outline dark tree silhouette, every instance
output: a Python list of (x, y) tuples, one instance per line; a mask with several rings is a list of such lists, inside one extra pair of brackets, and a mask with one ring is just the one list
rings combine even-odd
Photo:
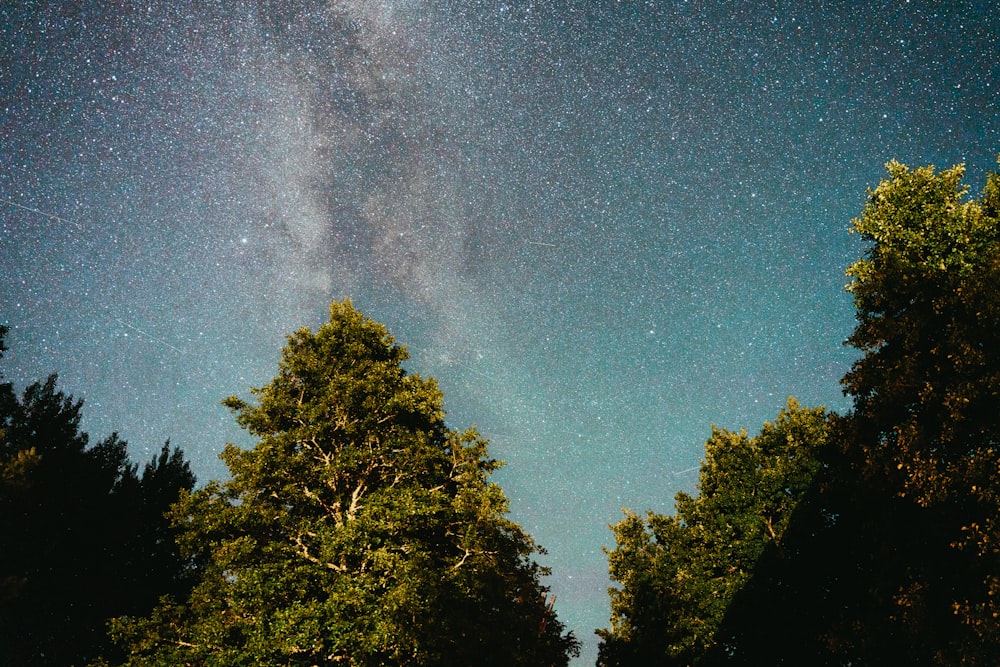
[[(10, 382), (0, 382), (0, 624), (0, 665), (78, 665), (116, 651), (107, 637), (106, 624), (112, 616), (149, 611), (161, 595), (184, 592), (187, 567), (178, 554), (165, 513), (182, 488), (191, 489), (195, 480), (180, 450), (165, 446), (140, 477), (128, 458), (126, 443), (115, 434), (89, 448), (87, 434), (80, 430), (81, 402), (58, 391), (56, 375), (31, 385), (18, 398)], [(0, 353), (5, 332), (0, 329)]]

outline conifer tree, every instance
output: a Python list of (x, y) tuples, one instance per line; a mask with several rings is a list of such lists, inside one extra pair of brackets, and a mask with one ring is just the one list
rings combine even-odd
[[(129, 461), (126, 442), (114, 434), (93, 446), (80, 426), (83, 402), (59, 391), (56, 375), (30, 385), (19, 395), (0, 375), (0, 667), (83, 665), (101, 655), (115, 657), (114, 647), (106, 636), (106, 624), (112, 616), (149, 613), (161, 595), (184, 592), (188, 568), (177, 551), (165, 513), (182, 488), (191, 489), (195, 480), (181, 451), (166, 444), (139, 477), (137, 467)], [(0, 326), (0, 357), (5, 349), (3, 338), (7, 328)]]

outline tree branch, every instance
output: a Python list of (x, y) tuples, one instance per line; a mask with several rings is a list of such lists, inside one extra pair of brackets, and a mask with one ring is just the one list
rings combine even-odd
[(297, 553), (306, 560), (314, 564), (322, 566), (335, 571), (343, 573), (347, 571), (346, 565), (339, 565), (329, 562), (322, 561), (309, 553), (308, 548), (303, 541), (301, 535), (294, 537), (294, 542), (298, 548)]

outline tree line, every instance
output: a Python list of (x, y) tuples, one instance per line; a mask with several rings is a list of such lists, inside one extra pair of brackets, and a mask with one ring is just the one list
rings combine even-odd
[(715, 430), (708, 441), (696, 496), (678, 494), (674, 515), (629, 514), (613, 528), (617, 545), (610, 553), (612, 627), (600, 631), (599, 665), (993, 665), (1000, 664), (1000, 351), (1000, 179), (991, 173), (980, 196), (968, 200), (961, 166), (937, 172), (931, 167), (912, 169), (891, 161), (887, 178), (876, 187), (852, 227), (869, 245), (864, 256), (847, 268), (858, 324), (847, 342), (861, 353), (841, 383), (854, 408), (844, 416), (801, 407), (794, 400), (756, 436)]
[(486, 442), (474, 429), (454, 430), (445, 426), (442, 394), (435, 381), (403, 370), (408, 351), (348, 301), (332, 303), (329, 320), (315, 332), (303, 328), (287, 338), (275, 379), (253, 391), (254, 403), (232, 396), (223, 402), (258, 443), (248, 451), (228, 444), (221, 455), (231, 476), (197, 488), (181, 451), (166, 446), (140, 475), (127, 458), (125, 442), (114, 435), (91, 448), (79, 427), (81, 404), (57, 390), (55, 375), (17, 397), (9, 383), (0, 384), (0, 532), (8, 542), (0, 559), (0, 662), (5, 665), (415, 665), (566, 665), (580, 644), (557, 617), (536, 556), (544, 552), (508, 515), (508, 499), (490, 476), (503, 464), (489, 457)]
[[(115, 434), (92, 446), (80, 426), (82, 402), (59, 391), (55, 374), (26, 388), (20, 396), (0, 374), (0, 666), (82, 664), (102, 656), (121, 657), (106, 634), (107, 620), (116, 615), (147, 614), (162, 596), (184, 595), (197, 572), (181, 555), (174, 539), (176, 531), (163, 516), (182, 489), (192, 489), (196, 481), (181, 451), (166, 444), (141, 470), (127, 458), (126, 443)], [(8, 329), (0, 325), (0, 358), (6, 349), (3, 341)]]
[[(329, 320), (313, 332), (304, 328), (287, 337), (275, 378), (247, 400), (233, 396), (223, 402), (257, 442), (250, 450), (228, 445), (222, 453), (230, 478), (198, 487), (181, 450), (167, 443), (140, 473), (117, 434), (92, 446), (80, 426), (82, 403), (59, 391), (55, 375), (18, 393), (0, 377), (0, 665), (567, 665), (580, 643), (558, 618), (537, 557), (544, 551), (508, 514), (508, 500), (489, 476), (500, 467), (475, 429), (455, 430), (446, 425), (436, 381), (403, 370), (408, 352), (381, 326), (344, 301), (331, 304)], [(793, 400), (755, 435), (712, 428), (695, 494), (679, 493), (673, 515), (627, 513), (612, 529), (617, 543), (609, 552), (611, 619), (600, 635), (598, 665), (1000, 665), (1000, 382), (1000, 176), (991, 173), (980, 196), (969, 198), (962, 167), (910, 169), (894, 161), (852, 228), (869, 244), (864, 256), (847, 268), (859, 322), (848, 342), (861, 353), (842, 383), (854, 407), (843, 416)]]

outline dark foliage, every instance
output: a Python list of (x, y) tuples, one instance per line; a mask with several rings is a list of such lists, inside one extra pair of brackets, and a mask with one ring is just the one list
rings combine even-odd
[[(854, 413), (838, 421), (837, 447), (829, 452), (821, 474), (795, 513), (785, 554), (766, 553), (727, 616), (728, 646), (720, 646), (715, 661), (723, 664), (908, 665), (1000, 665), (1000, 630), (997, 597), (1000, 569), (1000, 331), (1000, 178), (991, 174), (981, 198), (966, 202), (960, 166), (937, 173), (931, 168), (911, 169), (891, 162), (888, 179), (870, 194), (869, 203), (853, 228), (872, 244), (866, 256), (849, 268), (859, 323), (848, 343), (864, 352), (844, 379), (845, 392), (854, 398)], [(787, 636), (778, 642), (766, 632), (769, 627), (783, 627)]]
[(115, 434), (92, 447), (79, 427), (82, 403), (60, 392), (55, 374), (42, 383), (31, 384), (18, 398), (10, 383), (0, 383), (0, 625), (0, 665), (78, 665), (114, 651), (106, 636), (106, 621), (121, 614), (147, 612), (163, 594), (180, 594), (186, 587), (184, 562), (179, 557), (165, 513), (182, 488), (191, 489), (195, 480), (181, 452), (166, 445), (140, 475), (128, 459), (125, 442)]
[(819, 467), (819, 456), (828, 445), (829, 418), (823, 409), (804, 409), (791, 398), (774, 423), (767, 423), (756, 437), (716, 429), (705, 445), (706, 454), (701, 471), (698, 495), (678, 494), (673, 517), (650, 513), (645, 521), (632, 513), (613, 528), (618, 546), (609, 553), (611, 575), (621, 586), (611, 590), (612, 628), (598, 631), (601, 640), (598, 663), (603, 667), (700, 664), (707, 652), (719, 643), (728, 606), (746, 584), (763, 552), (784, 553), (790, 519)]

